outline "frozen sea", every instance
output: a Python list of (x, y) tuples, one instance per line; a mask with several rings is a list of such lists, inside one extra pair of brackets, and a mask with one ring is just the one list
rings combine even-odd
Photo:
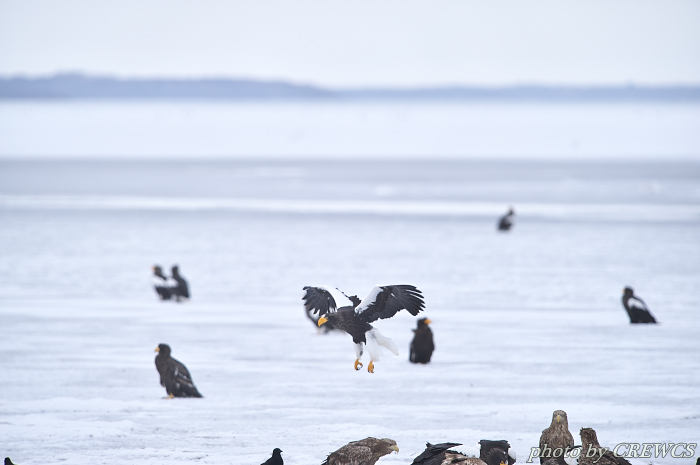
[[(0, 143), (0, 323), (0, 451), (20, 464), (175, 463), (260, 464), (279, 446), (287, 464), (320, 464), (329, 453), (350, 441), (370, 436), (395, 438), (401, 450), (379, 462), (409, 464), (427, 442), (461, 442), (468, 453), (479, 439), (508, 439), (523, 464), (556, 409), (565, 410), (578, 445), (580, 427), (594, 427), (602, 443), (700, 443), (700, 173), (697, 134), (688, 130), (697, 120), (698, 108), (632, 114), (630, 121), (657, 121), (636, 140), (621, 143), (616, 157), (603, 157), (531, 156), (540, 143), (497, 142), (514, 157), (434, 156), (368, 139), (355, 158), (339, 152), (325, 158), (307, 148), (299, 155), (263, 156), (283, 139), (258, 142), (259, 154), (195, 158), (185, 150), (170, 159), (159, 152), (174, 143), (166, 136), (148, 136), (153, 151), (138, 154), (123, 111), (85, 104), (0, 106), (0, 131), (12, 137)], [(415, 318), (402, 314), (375, 324), (401, 348), (399, 358), (386, 351), (373, 374), (353, 370), (354, 352), (348, 335), (319, 335), (304, 315), (300, 299), (303, 285), (333, 284), (348, 293), (364, 295), (377, 283), (412, 283), (423, 291), (437, 346), (431, 365), (415, 366), (406, 361)], [(170, 343), (174, 356), (186, 364), (204, 398), (166, 400), (153, 362), (156, 345)], [(178, 264), (194, 295), (190, 303), (158, 302), (151, 286), (150, 266)], [(88, 148), (107, 132), (106, 140), (127, 139), (120, 155), (105, 148), (90, 159), (71, 138), (46, 125), (62, 111), (77, 135), (82, 127)], [(661, 324), (631, 326), (619, 300), (623, 286), (632, 285)], [(507, 234), (495, 232), (496, 219), (512, 205), (517, 212), (515, 228)], [(668, 456), (632, 462), (683, 465), (696, 461)], [(200, 133), (216, 115), (196, 107)], [(684, 136), (667, 139), (670, 157), (663, 157), (664, 130)], [(138, 122), (162, 107), (137, 110)], [(87, 110), (113, 119), (82, 118)], [(684, 124), (664, 126), (664, 118), (679, 118)], [(653, 138), (656, 156), (641, 149)], [(157, 124), (175, 131), (180, 120)], [(285, 122), (292, 132), (298, 113)], [(610, 137), (588, 128), (601, 142)], [(83, 158), (65, 158), (71, 150)], [(253, 127), (265, 119), (254, 115)]]

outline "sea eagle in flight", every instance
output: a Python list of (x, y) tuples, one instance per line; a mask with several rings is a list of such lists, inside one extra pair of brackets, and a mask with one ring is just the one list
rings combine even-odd
[(644, 302), (638, 297), (634, 293), (633, 289), (629, 287), (624, 287), (623, 292), (622, 303), (628, 314), (631, 323), (656, 323), (656, 321)]
[(387, 438), (380, 439), (369, 437), (365, 439), (351, 442), (328, 455), (322, 465), (373, 465), (383, 456), (389, 454), (394, 451), (398, 453), (399, 449), (395, 441)]
[(410, 285), (377, 285), (371, 291), (361, 302), (358, 298), (353, 300), (337, 289), (329, 286), (304, 287), (305, 294), (302, 298), (307, 312), (319, 313), (321, 317), (318, 321), (318, 327), (330, 322), (334, 327), (351, 335), (355, 344), (356, 359), (354, 366), (357, 371), (364, 366), (360, 361), (366, 346), (370, 355), (369, 372), (374, 373), (374, 362), (379, 360), (382, 352), (380, 347), (385, 347), (398, 356), (398, 349), (392, 340), (386, 337), (370, 324), (379, 319), (386, 319), (395, 315), (398, 311), (405, 309), (415, 317), (424, 307), (423, 294), (415, 287)]

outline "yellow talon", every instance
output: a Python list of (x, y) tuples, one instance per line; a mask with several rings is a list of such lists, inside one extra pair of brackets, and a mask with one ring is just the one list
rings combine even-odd
[(360, 370), (363, 366), (363, 364), (358, 360), (360, 359), (356, 359), (354, 366), (354, 367), (356, 371)]
[(371, 360), (368, 366), (368, 372), (373, 373), (374, 373), (374, 365), (372, 361)]

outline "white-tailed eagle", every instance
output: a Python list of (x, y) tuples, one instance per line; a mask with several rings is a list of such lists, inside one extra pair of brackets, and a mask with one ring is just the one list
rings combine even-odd
[[(555, 410), (552, 415), (551, 425), (542, 432), (539, 443), (540, 451), (540, 463), (543, 464), (550, 459), (554, 459), (560, 465), (566, 465), (564, 454), (574, 447), (574, 439), (568, 428), (568, 420), (566, 412), (562, 410)], [(554, 450), (561, 449), (558, 453)]]
[(304, 293), (302, 298), (307, 312), (319, 313), (321, 317), (318, 321), (318, 326), (328, 323), (332, 324), (334, 328), (344, 331), (352, 336), (355, 346), (356, 358), (354, 366), (357, 371), (364, 365), (360, 361), (366, 347), (370, 355), (369, 372), (374, 373), (374, 362), (379, 360), (382, 352), (380, 347), (385, 347), (398, 356), (398, 349), (392, 340), (386, 337), (370, 324), (376, 320), (390, 318), (403, 308), (415, 316), (425, 308), (422, 294), (417, 288), (411, 285), (376, 285), (362, 301), (356, 298), (352, 300), (338, 289), (329, 286), (303, 287)]
[(373, 465), (383, 456), (395, 451), (398, 453), (399, 449), (395, 441), (387, 438), (380, 439), (369, 437), (365, 439), (351, 442), (328, 455), (322, 465)]

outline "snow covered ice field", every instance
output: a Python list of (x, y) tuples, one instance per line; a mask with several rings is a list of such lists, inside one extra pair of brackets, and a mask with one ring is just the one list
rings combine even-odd
[[(603, 446), (626, 442), (700, 442), (700, 320), (700, 165), (692, 161), (622, 162), (486, 161), (305, 161), (289, 159), (281, 161), (0, 161), (0, 364), (0, 450), (19, 464), (182, 463), (260, 464), (279, 446), (287, 464), (320, 464), (327, 454), (350, 441), (370, 436), (395, 438), (401, 450), (379, 462), (409, 464), (428, 442), (463, 442), (467, 452), (481, 439), (508, 439), (523, 463), (556, 409), (566, 410), (577, 444), (580, 427), (594, 427)], [(386, 351), (373, 374), (353, 371), (354, 351), (348, 335), (318, 335), (304, 315), (300, 298), (304, 285), (329, 284), (361, 297), (377, 283), (411, 283), (423, 291), (437, 346), (431, 365), (415, 366), (406, 361), (415, 318), (403, 313), (375, 325), (402, 350), (398, 358)], [(186, 364), (204, 398), (166, 400), (153, 362), (158, 342), (170, 343), (174, 357)], [(157, 301), (151, 285), (150, 265), (179, 264), (194, 297), (187, 305)], [(631, 326), (619, 300), (624, 285), (632, 285), (661, 324)], [(517, 213), (514, 231), (502, 235), (495, 231), (496, 218), (513, 204)], [(650, 461), (678, 465), (696, 461), (667, 457)]]

